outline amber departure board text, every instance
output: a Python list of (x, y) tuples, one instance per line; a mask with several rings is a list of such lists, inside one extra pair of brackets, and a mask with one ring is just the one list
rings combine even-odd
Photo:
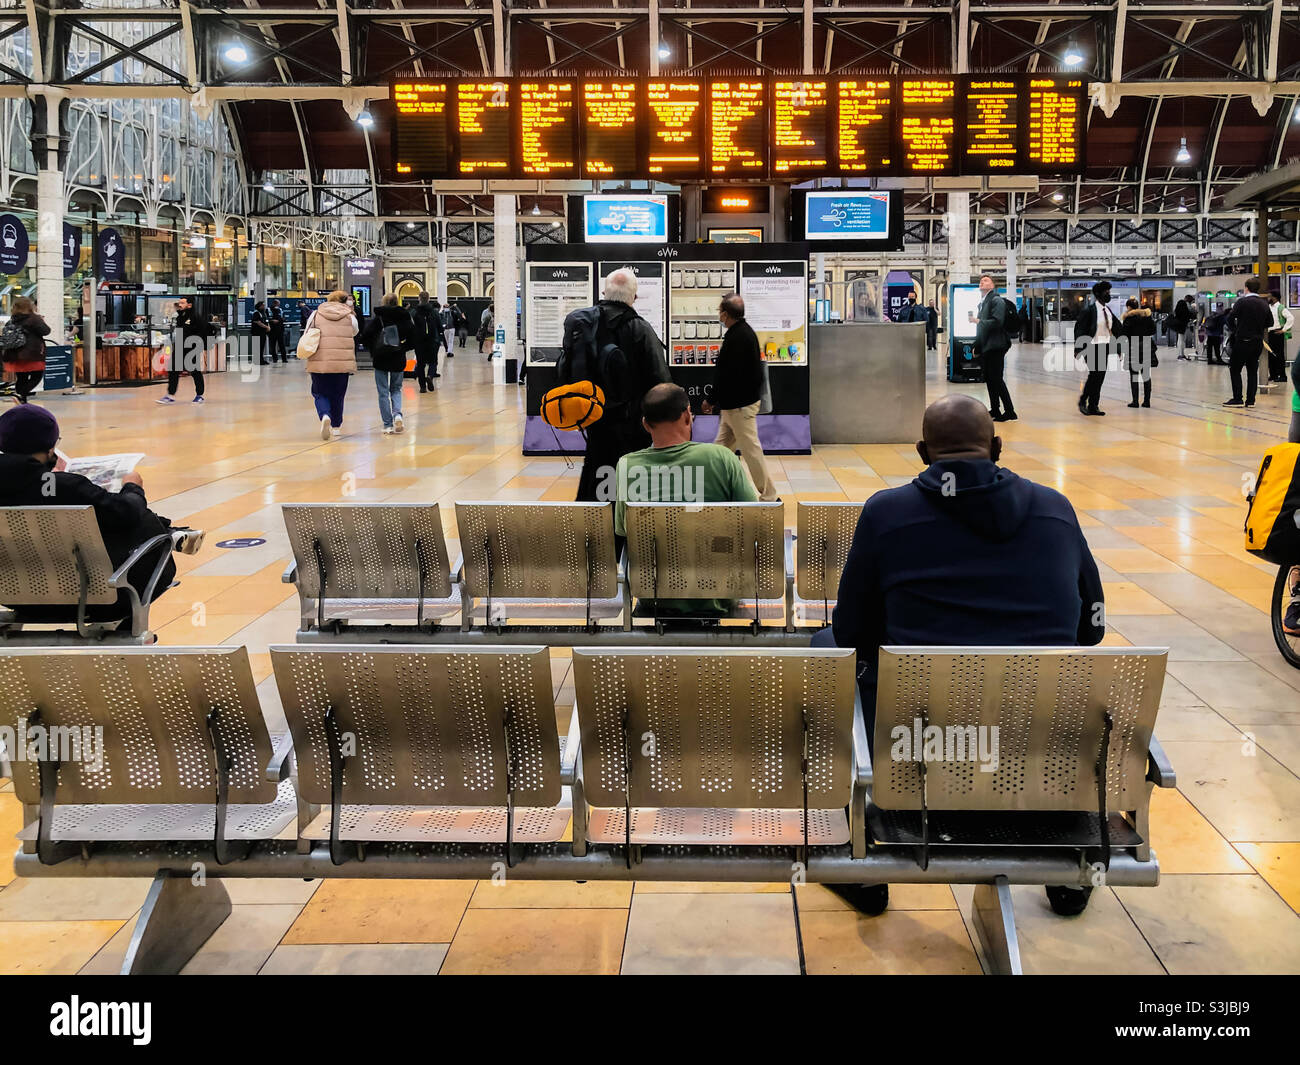
[(830, 99), (828, 82), (824, 80), (777, 80), (772, 85), (771, 100), (772, 122), (772, 172), (777, 176), (790, 174), (815, 175), (826, 173), (830, 166), (829, 143)]
[(1086, 111), (1086, 87), (1081, 79), (1076, 77), (1030, 77), (1028, 84), (1027, 117), (1022, 169), (1032, 173), (1052, 174), (1080, 170), (1083, 160), (1084, 122)]
[(518, 87), (518, 104), (520, 163), (523, 173), (530, 176), (578, 177), (578, 117), (575, 105), (576, 86), (572, 81), (554, 80), (543, 81), (520, 80)]
[(761, 79), (733, 80), (714, 80), (709, 83), (710, 112), (709, 131), (709, 173), (717, 177), (742, 176), (767, 173), (767, 140), (766, 82)]
[(957, 161), (955, 109), (956, 84), (953, 79), (931, 78), (908, 78), (902, 80), (900, 86), (900, 107), (901, 161), (904, 172), (910, 174), (955, 174)]
[(837, 110), (835, 125), (835, 140), (839, 170), (844, 173), (867, 174), (886, 173), (892, 168), (894, 155), (894, 84), (890, 79), (841, 79), (836, 86)]
[(702, 171), (703, 82), (686, 79), (650, 80), (646, 84), (648, 131), (647, 171), (649, 175), (699, 175)]
[[(411, 80), (392, 83), (390, 93), (398, 120), (395, 124), (395, 170), (400, 175), (421, 177), (446, 173), (450, 167), (447, 117), (448, 81)], [(396, 142), (399, 131), (402, 139)]]
[(392, 79), (392, 172), (402, 179), (530, 179), (801, 180), (813, 177), (1017, 174), (1066, 177), (1082, 174), (1086, 163), (1087, 78), (1066, 74), (994, 74), (882, 76), (847, 72), (823, 78), (788, 75), (721, 77), (651, 77), (615, 72), (590, 78), (525, 76), (498, 79), (405, 77)]
[(1019, 93), (1016, 81), (1011, 78), (972, 77), (965, 81), (965, 139), (961, 168), (964, 173), (1015, 173), (1018, 161), (1019, 129)]
[(622, 81), (586, 81), (582, 83), (582, 112), (580, 126), (583, 136), (583, 176), (588, 178), (637, 176), (638, 170), (638, 83), (629, 79)]
[(456, 108), (456, 125), (458, 145), (458, 172), (463, 175), (506, 175), (512, 171), (511, 99), (512, 87), (508, 81), (459, 81), (457, 85)]

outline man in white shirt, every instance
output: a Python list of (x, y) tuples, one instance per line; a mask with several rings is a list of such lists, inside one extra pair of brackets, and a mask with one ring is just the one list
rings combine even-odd
[(1099, 409), (1099, 399), (1115, 337), (1119, 329), (1118, 320), (1108, 305), (1111, 298), (1111, 284), (1106, 281), (1099, 281), (1091, 288), (1094, 299), (1083, 311), (1075, 324), (1075, 354), (1086, 358), (1088, 365), (1088, 373), (1078, 401), (1079, 412), (1091, 416), (1104, 416), (1105, 412)]
[(1279, 299), (1276, 295), (1270, 294), (1268, 300), (1273, 318), (1273, 324), (1267, 335), (1267, 342), (1269, 350), (1268, 361), (1268, 378), (1270, 382), (1281, 383), (1286, 381), (1286, 335), (1294, 323), (1294, 315)]

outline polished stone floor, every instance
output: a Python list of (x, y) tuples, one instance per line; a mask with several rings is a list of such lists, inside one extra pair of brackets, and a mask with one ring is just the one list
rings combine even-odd
[[(1078, 512), (1106, 583), (1110, 643), (1168, 645), (1172, 650), (1157, 731), (1178, 773), (1179, 789), (1155, 794), (1152, 835), (1164, 875), (1157, 889), (1100, 889), (1083, 917), (1052, 916), (1040, 889), (1015, 889), (1021, 945), (1026, 970), (1043, 973), (1296, 972), (1300, 969), (1300, 678), (1274, 650), (1265, 613), (1274, 572), (1242, 551), (1243, 484), (1266, 447), (1285, 438), (1290, 396), (1276, 391), (1251, 410), (1225, 410), (1226, 370), (1164, 359), (1156, 375), (1153, 410), (1129, 410), (1126, 382), (1112, 373), (1105, 392), (1106, 418), (1083, 419), (1075, 410), (1076, 374), (1047, 370), (1040, 350), (1026, 346), (1011, 356), (1008, 375), (1022, 419), (1003, 427), (1005, 466), (1066, 493)], [(304, 372), (296, 365), (271, 369), (259, 380), (212, 376), (206, 405), (155, 406), (158, 386), (50, 398), (70, 454), (148, 451), (141, 473), (156, 510), (210, 533), (200, 555), (178, 558), (182, 583), (154, 607), (155, 628), (166, 645), (243, 644), (250, 650), (269, 722), (280, 718), (266, 646), (292, 640), (297, 618), (292, 589), (279, 581), (290, 554), (278, 509), (283, 501), (439, 501), (452, 538), (455, 499), (571, 499), (578, 474), (560, 459), (521, 457), (522, 390), (494, 384), (484, 363), (467, 348), (446, 366), (439, 393), (423, 396), (406, 384), (406, 434), (382, 436), (370, 377), (354, 377), (341, 441), (321, 443)], [(702, 885), (340, 881), (230, 882), (235, 911), (186, 971), (239, 973), (418, 972), (799, 972), (829, 973), (979, 973), (969, 920), (969, 889), (894, 887), (890, 911), (878, 918), (861, 917), (821, 887)], [(0, 868), (0, 972), (112, 972), (119, 965), (148, 885), (143, 881), (13, 881), (11, 868)], [(913, 476), (920, 464), (910, 444), (819, 447), (812, 456), (770, 459), (792, 526), (795, 500), (858, 500)], [(554, 679), (566, 722), (574, 694), (566, 654), (554, 653)], [(12, 838), (20, 811), (8, 782), (0, 786), (0, 836)], [(260, 547), (223, 551), (217, 540), (264, 536)], [(931, 399), (960, 386), (950, 385), (931, 367)]]

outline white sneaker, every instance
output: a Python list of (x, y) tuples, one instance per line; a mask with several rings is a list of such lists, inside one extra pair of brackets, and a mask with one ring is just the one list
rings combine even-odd
[(173, 404), (177, 401), (170, 395), (163, 395), (156, 400), (156, 403), (161, 404)]
[(320, 429), (320, 436), (323, 441), (329, 441), (331, 438), (331, 432), (332, 428), (328, 415), (321, 416)]
[(395, 431), (394, 426), (384, 426), (382, 429), (382, 433), (385, 435), (393, 435)]
[(341, 430), (337, 428), (331, 428), (331, 439), (338, 440), (341, 436)]
[(393, 430), (395, 433), (400, 434), (404, 432), (404, 422), (401, 413), (394, 414)]

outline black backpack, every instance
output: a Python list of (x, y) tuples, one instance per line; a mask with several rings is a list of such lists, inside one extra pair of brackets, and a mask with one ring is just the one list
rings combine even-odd
[(616, 412), (629, 402), (630, 366), (616, 336), (612, 336), (602, 321), (600, 306), (594, 306), (571, 312), (565, 319), (562, 351), (556, 363), (557, 384), (570, 385), (580, 381), (588, 380), (599, 386), (605, 394), (605, 413)]
[(1003, 301), (1005, 305), (1005, 330), (1008, 340), (1019, 340), (1022, 333), (1023, 321), (1014, 302), (1004, 297)]

